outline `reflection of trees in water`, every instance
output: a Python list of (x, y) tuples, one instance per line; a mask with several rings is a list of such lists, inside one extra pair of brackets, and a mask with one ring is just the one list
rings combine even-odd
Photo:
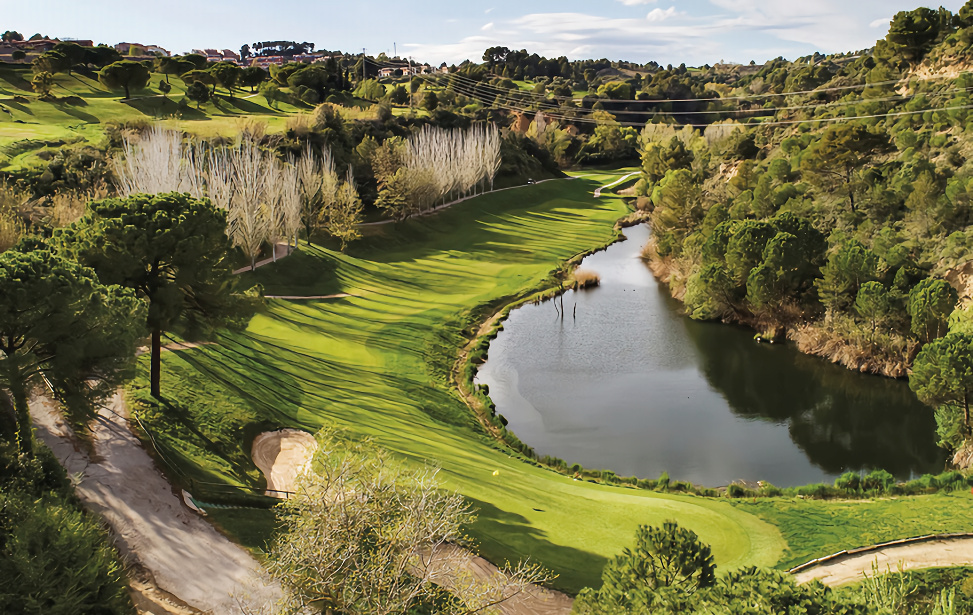
[(944, 453), (935, 444), (935, 423), (932, 412), (915, 398), (905, 383), (856, 373), (784, 347), (761, 345), (751, 342), (747, 333), (723, 325), (689, 322), (685, 329), (696, 347), (700, 368), (710, 385), (724, 397), (735, 414), (745, 418), (787, 423), (792, 441), (805, 452), (811, 462), (831, 474), (862, 468), (882, 468), (900, 477), (908, 477), (910, 473), (936, 472), (943, 468)]

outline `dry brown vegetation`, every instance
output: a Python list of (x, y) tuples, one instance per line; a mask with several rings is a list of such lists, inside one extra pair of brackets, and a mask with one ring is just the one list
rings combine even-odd
[(862, 372), (875, 373), (894, 378), (905, 377), (908, 373), (911, 355), (914, 351), (914, 343), (898, 337), (893, 337), (881, 332), (868, 333), (850, 319), (832, 317), (813, 323), (801, 325), (791, 330), (788, 335), (801, 352), (825, 358), (844, 367)]
[(574, 282), (573, 287), (575, 290), (598, 286), (600, 283), (600, 276), (595, 272), (578, 268), (574, 273)]

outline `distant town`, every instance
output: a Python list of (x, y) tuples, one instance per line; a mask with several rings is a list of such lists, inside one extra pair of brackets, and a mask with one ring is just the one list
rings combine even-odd
[[(208, 62), (231, 62), (243, 66), (258, 66), (265, 69), (272, 65), (281, 66), (291, 62), (314, 64), (355, 55), (321, 50), (316, 51), (313, 43), (296, 43), (289, 41), (273, 41), (241, 46), (240, 50), (208, 48), (194, 48), (187, 52), (205, 57)], [(51, 38), (37, 34), (27, 39), (17, 39), (17, 33), (12, 33), (0, 41), (0, 62), (28, 64), (44, 53), (50, 51), (58, 44), (64, 42), (75, 43), (83, 47), (96, 47), (94, 41), (89, 39)], [(427, 63), (417, 63), (406, 59), (390, 58), (378, 72), (378, 77), (385, 78), (450, 72), (445, 62), (437, 68)], [(127, 59), (140, 61), (173, 56), (172, 52), (159, 45), (128, 42), (120, 42), (113, 45), (98, 45), (112, 48)]]

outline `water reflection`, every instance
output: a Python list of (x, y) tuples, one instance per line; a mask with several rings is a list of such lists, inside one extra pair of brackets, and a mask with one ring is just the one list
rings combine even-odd
[(944, 456), (935, 445), (933, 414), (916, 400), (905, 383), (854, 373), (782, 346), (757, 345), (748, 330), (687, 320), (636, 257), (649, 232), (643, 227), (627, 230), (630, 239), (586, 259), (584, 265), (602, 275), (601, 288), (565, 296), (567, 318), (561, 321), (550, 303), (516, 309), (490, 348), (490, 359), (480, 372), (479, 381), (489, 384), (499, 412), (506, 416), (514, 433), (541, 453), (553, 455), (594, 468), (609, 468), (623, 475), (656, 476), (665, 469), (675, 478), (716, 486), (740, 478), (769, 480), (781, 486), (828, 480), (843, 471), (882, 467), (901, 477), (941, 469)]

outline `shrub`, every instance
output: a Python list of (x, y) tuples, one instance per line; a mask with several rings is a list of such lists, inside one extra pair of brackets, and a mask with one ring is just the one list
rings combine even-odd
[(746, 497), (747, 493), (746, 492), (747, 490), (741, 485), (734, 483), (729, 485), (727, 489), (727, 493), (729, 497), (734, 498)]
[(833, 487), (829, 485), (821, 483), (816, 484), (812, 484), (794, 488), (793, 493), (799, 496), (809, 497), (823, 499), (833, 496), (835, 492)]
[(894, 482), (894, 478), (891, 474), (884, 470), (874, 470), (866, 475), (863, 481), (862, 486), (865, 491), (876, 491), (880, 493), (885, 493)]
[(657, 490), (663, 491), (667, 491), (669, 487), (670, 481), (670, 477), (667, 471), (663, 471), (660, 475), (656, 485)]
[(782, 495), (782, 490), (774, 485), (766, 482), (761, 482), (759, 492), (758, 490), (758, 495), (765, 497), (774, 497)]
[(859, 490), (861, 483), (860, 476), (854, 472), (847, 472), (839, 476), (835, 481), (835, 487), (838, 489), (849, 492), (854, 492)]

